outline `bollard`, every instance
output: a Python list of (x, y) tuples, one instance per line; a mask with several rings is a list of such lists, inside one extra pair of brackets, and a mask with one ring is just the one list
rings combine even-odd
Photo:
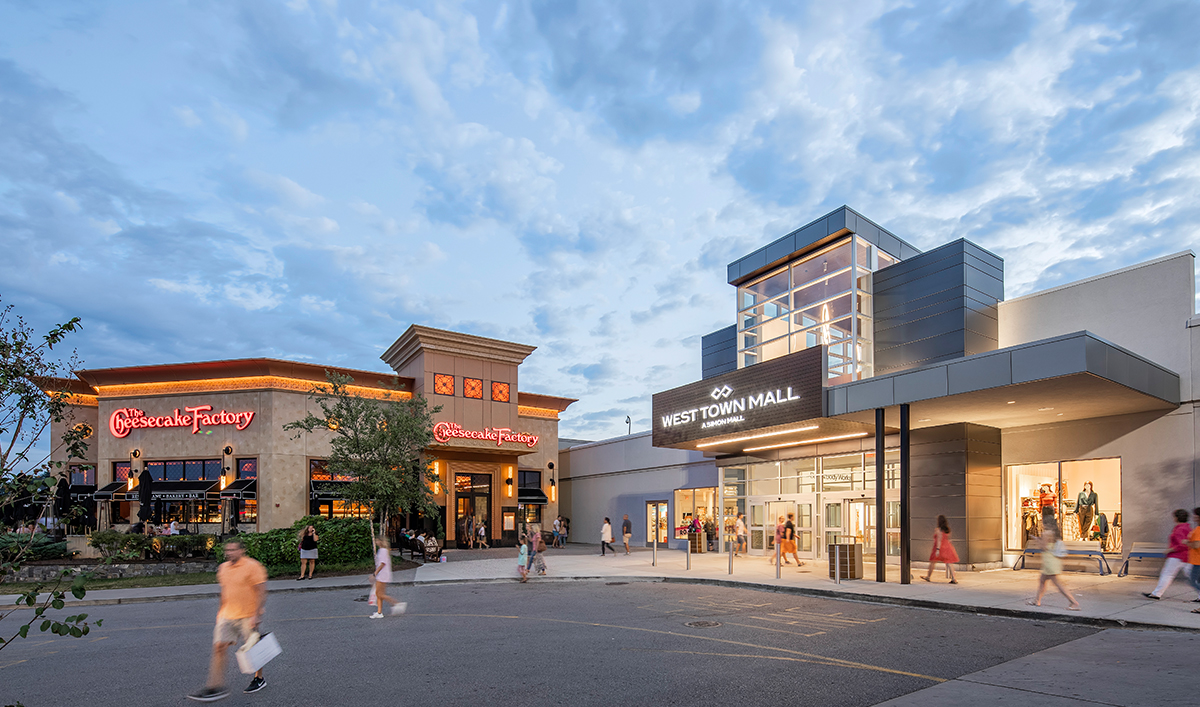
[(656, 511), (654, 541), (652, 555), (652, 566), (657, 567), (657, 558), (659, 539), (659, 526)]
[(686, 546), (685, 550), (687, 558), (686, 570), (691, 570), (691, 560), (690, 543), (690, 533), (686, 542)]
[(841, 575), (840, 566), (840, 545), (835, 545), (835, 584), (840, 584)]
[(775, 543), (776, 551), (776, 580), (781, 579), (781, 544), (778, 542)]
[(729, 536), (729, 547), (728, 574), (733, 576), (734, 570), (734, 541), (733, 536)]

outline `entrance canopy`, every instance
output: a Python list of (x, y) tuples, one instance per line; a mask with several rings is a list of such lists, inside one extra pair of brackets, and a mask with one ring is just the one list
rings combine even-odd
[(108, 484), (96, 491), (93, 497), (96, 500), (124, 500), (124, 492), (127, 485), (127, 481), (117, 481)]
[(155, 481), (152, 486), (151, 493), (151, 498), (156, 501), (163, 500), (203, 500), (210, 497), (216, 498), (219, 487), (219, 480), (209, 480), (207, 481), (178, 481), (174, 482), (162, 481)]
[(220, 499), (229, 499), (252, 500), (256, 499), (257, 483), (257, 479), (242, 479), (233, 482), (220, 492)]
[(347, 499), (347, 493), (350, 486), (353, 482), (347, 481), (334, 481), (314, 480), (310, 482), (310, 500), (319, 501), (342, 500)]
[(888, 408), (887, 426), (896, 425), (896, 406), (909, 403), (912, 429), (965, 422), (1002, 429), (1134, 413), (1174, 410), (1180, 403), (1180, 375), (1085, 331), (1069, 334), (838, 386), (827, 391), (829, 415), (841, 421), (873, 425), (875, 408)]
[(518, 488), (518, 503), (522, 505), (546, 505), (550, 502), (547, 496), (541, 489), (535, 488)]

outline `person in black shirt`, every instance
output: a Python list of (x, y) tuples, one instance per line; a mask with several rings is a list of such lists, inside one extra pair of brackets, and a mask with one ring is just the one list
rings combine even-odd
[(621, 526), (624, 545), (626, 555), (630, 555), (630, 548), (629, 543), (632, 536), (632, 525), (628, 515), (625, 513)]
[(786, 522), (784, 528), (782, 546), (782, 553), (785, 563), (792, 564), (787, 558), (789, 554), (796, 560), (796, 565), (799, 567), (805, 565), (798, 556), (796, 537), (796, 527), (794, 521), (794, 513), (788, 513)]
[(312, 579), (316, 561), (318, 557), (318, 545), (319, 537), (313, 525), (308, 525), (301, 533), (298, 541), (300, 560), (300, 575), (297, 581), (305, 579), (305, 568), (307, 567), (308, 575), (307, 579)]

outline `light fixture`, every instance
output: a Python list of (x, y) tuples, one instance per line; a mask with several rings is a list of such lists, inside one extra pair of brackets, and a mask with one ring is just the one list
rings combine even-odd
[(1057, 416), (1063, 416), (1064, 413), (1057, 413), (1056, 417)]
[(556, 481), (552, 478), (549, 483), (551, 492), (550, 497), (551, 502), (557, 502), (556, 495)]
[(1054, 409), (1053, 407), (1041, 407), (1043, 408), (1038, 408), (1038, 411), (1050, 411)]
[(803, 427), (790, 429), (782, 431), (747, 436), (713, 442), (709, 442), (696, 445), (698, 449), (744, 441), (800, 432), (810, 431), (818, 429), (820, 425), (812, 425)]
[(432, 464), (434, 469), (433, 493), (436, 495), (441, 493), (440, 482), (440, 462), (435, 460)]
[(231, 445), (226, 445), (221, 452), (227, 456), (232, 456), (234, 451)]
[(1014, 400), (1010, 400), (1012, 401), (1007, 401), (1007, 404), (1012, 405), (1010, 404), (1014, 404), (1017, 402)]
[(791, 442), (752, 448), (742, 449), (743, 453), (766, 450), (784, 448), (837, 440), (866, 437), (870, 434), (867, 432), (859, 432), (848, 434), (814, 439), (797, 442)]
[(920, 418), (922, 419), (918, 419), (917, 422), (927, 422), (931, 421), (931, 418)]
[(141, 453), (140, 449), (135, 449), (130, 452), (130, 456), (133, 460), (134, 459), (140, 458), (141, 454)]

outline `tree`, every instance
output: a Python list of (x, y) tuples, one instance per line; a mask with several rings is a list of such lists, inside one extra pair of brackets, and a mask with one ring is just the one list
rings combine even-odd
[[(0, 577), (19, 570), (35, 542), (37, 522), (49, 514), (59, 482), (66, 483), (62, 469), (64, 462), (50, 462), (53, 452), (65, 447), (68, 459), (85, 459), (90, 429), (70, 426), (70, 393), (65, 387), (65, 376), (74, 371), (79, 362), (74, 352), (65, 362), (52, 359), (53, 348), (82, 327), (78, 316), (54, 328), (39, 338), (21, 316), (13, 316), (12, 305), (0, 309), (0, 520), (0, 533), (15, 530), (18, 525), (32, 532), (8, 535), (0, 556)], [(33, 609), (16, 628), (4, 630), (0, 636), (0, 651), (19, 637), (25, 638), (35, 623), (40, 631), (79, 637), (88, 634), (87, 614), (72, 615), (58, 621), (49, 612), (63, 609), (67, 588), (77, 599), (85, 595), (83, 575), (73, 577), (65, 570), (53, 582), (36, 584), (33, 589), (20, 595), (14, 608), (0, 609), (0, 621), (6, 620), (18, 610)], [(64, 424), (66, 431), (60, 440), (50, 440), (50, 449), (41, 454), (33, 452), (52, 424)]]
[(430, 488), (436, 478), (430, 468), (433, 460), (423, 452), (433, 441), (433, 415), (441, 410), (441, 406), (430, 409), (424, 396), (402, 397), (398, 391), (385, 393), (382, 399), (364, 397), (350, 393), (347, 387), (354, 382), (351, 377), (327, 372), (328, 383), (315, 385), (309, 395), (320, 410), (320, 416), (309, 411), (304, 418), (284, 425), (285, 430), (296, 432), (294, 439), (305, 433), (324, 431), (331, 433), (328, 470), (336, 476), (344, 476), (352, 481), (347, 493), (349, 500), (371, 506), (382, 535), (391, 513), (420, 511), (430, 516), (438, 511)]

